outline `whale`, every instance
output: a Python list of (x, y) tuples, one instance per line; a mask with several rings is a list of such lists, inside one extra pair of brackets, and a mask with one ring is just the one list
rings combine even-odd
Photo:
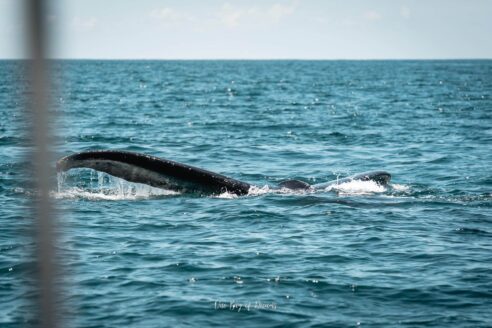
[[(87, 168), (106, 173), (130, 182), (145, 184), (153, 187), (170, 190), (182, 193), (189, 193), (205, 195), (217, 195), (228, 192), (240, 196), (248, 194), (252, 185), (248, 183), (197, 167), (141, 153), (115, 150), (96, 150), (80, 152), (66, 156), (56, 162), (56, 172), (64, 172), (78, 168)], [(371, 171), (323, 183), (313, 185), (300, 180), (286, 180), (279, 183), (277, 189), (302, 190), (306, 191), (326, 189), (331, 186), (355, 180), (368, 181), (373, 181), (380, 185), (388, 185), (392, 175), (384, 171)]]
[(155, 187), (184, 193), (217, 194), (228, 192), (238, 195), (243, 195), (247, 194), (251, 186), (250, 184), (224, 176), (220, 174), (189, 165), (145, 154), (125, 151), (107, 150), (100, 150), (96, 151), (87, 151), (74, 154), (64, 157), (57, 161), (56, 168), (58, 172), (67, 171), (74, 168), (89, 168), (112, 175), (130, 182), (141, 183)]

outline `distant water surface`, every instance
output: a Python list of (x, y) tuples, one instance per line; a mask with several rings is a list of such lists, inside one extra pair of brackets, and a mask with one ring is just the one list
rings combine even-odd
[[(215, 171), (256, 185), (249, 195), (237, 198), (226, 194), (215, 197), (182, 195), (127, 182), (88, 170), (71, 171), (51, 194), (59, 210), (59, 261), (65, 274), (63, 304), (68, 322), (77, 327), (234, 327), (319, 327), (364, 326), (491, 327), (492, 319), (492, 60), (474, 61), (63, 61), (53, 62), (55, 84), (60, 90), (55, 99), (58, 157), (84, 150), (111, 149), (143, 152)], [(31, 239), (28, 207), (33, 193), (26, 171), (29, 148), (21, 109), (26, 89), (22, 62), (0, 60), (0, 327), (25, 327), (34, 324)], [(393, 174), (392, 184), (385, 188), (369, 183), (354, 183), (315, 193), (278, 193), (270, 189), (284, 179), (300, 179), (314, 184), (365, 171), (382, 169)]]

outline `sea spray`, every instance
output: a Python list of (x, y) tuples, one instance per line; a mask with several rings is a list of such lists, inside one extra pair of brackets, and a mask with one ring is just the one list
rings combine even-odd
[[(178, 195), (178, 192), (157, 188), (143, 184), (129, 182), (102, 172), (98, 172), (88, 169), (77, 169), (69, 172), (62, 172), (57, 174), (57, 191), (54, 195), (55, 198), (77, 198), (93, 200), (132, 200), (152, 198), (166, 196)], [(87, 177), (87, 171), (90, 171), (88, 181), (83, 177)]]

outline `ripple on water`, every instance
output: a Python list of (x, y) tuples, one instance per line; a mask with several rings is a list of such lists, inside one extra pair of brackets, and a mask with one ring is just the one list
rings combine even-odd
[[(491, 236), (490, 115), (492, 95), (492, 61), (464, 61), (53, 61), (55, 78), (64, 75), (62, 94), (55, 100), (59, 110), (56, 151), (61, 156), (85, 150), (114, 149), (143, 152), (200, 167), (253, 184), (249, 194), (241, 198), (227, 193), (211, 197), (198, 197), (137, 185), (88, 170), (69, 171), (50, 195), (61, 212), (58, 218), (60, 262), (67, 277), (64, 299), (70, 322), (79, 327), (128, 326), (233, 326), (269, 327), (420, 326), (483, 327), (491, 324)], [(21, 327), (32, 321), (34, 291), (30, 282), (34, 271), (29, 204), (36, 191), (30, 182), (26, 127), (19, 116), (25, 87), (20, 84), (20, 61), (0, 61), (0, 220), (0, 326)], [(350, 182), (319, 191), (275, 190), (278, 182), (296, 178), (313, 184), (372, 170), (384, 170), (392, 173), (392, 182), (383, 188), (370, 182)], [(240, 310), (230, 304), (250, 304), (250, 310)]]

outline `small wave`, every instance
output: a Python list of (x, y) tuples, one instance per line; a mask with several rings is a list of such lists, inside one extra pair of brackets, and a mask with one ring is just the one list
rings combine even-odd
[(490, 232), (476, 228), (472, 228), (460, 227), (453, 230), (457, 233), (462, 234), (466, 234), (484, 236), (490, 236), (492, 235)]

